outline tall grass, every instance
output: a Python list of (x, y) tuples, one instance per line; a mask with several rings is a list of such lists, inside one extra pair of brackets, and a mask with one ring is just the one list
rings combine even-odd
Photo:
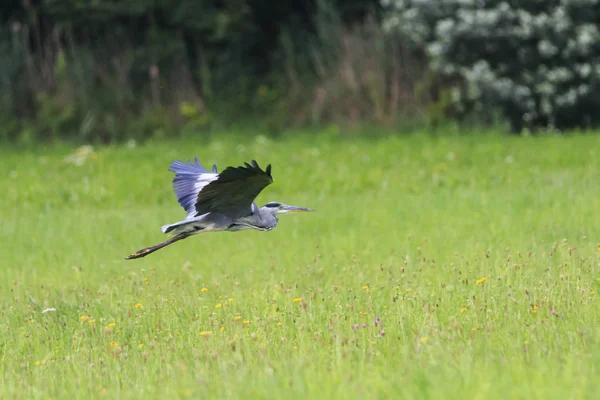
[[(367, 140), (237, 138), (224, 136), (208, 141), (163, 142), (135, 147), (110, 147), (70, 154), (73, 150), (59, 147), (22, 153), (0, 150), (0, 189), (4, 194), (0, 200), (0, 293), (0, 397), (15, 398), (166, 398), (208, 397), (233, 398), (590, 398), (598, 391), (598, 264), (599, 169), (597, 163), (598, 136), (503, 138), (497, 136), (428, 138), (421, 136)], [(217, 163), (219, 169), (255, 158), (262, 164), (272, 163), (275, 182), (257, 198), (260, 204), (273, 200), (316, 208), (317, 213), (282, 217), (278, 227), (271, 232), (209, 233), (186, 240), (133, 263), (122, 260), (131, 251), (164, 239), (158, 227), (184, 216), (171, 191), (169, 162), (196, 155), (207, 165)]]

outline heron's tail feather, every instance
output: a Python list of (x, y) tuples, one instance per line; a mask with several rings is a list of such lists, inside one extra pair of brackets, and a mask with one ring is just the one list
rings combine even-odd
[(167, 240), (153, 246), (147, 247), (140, 250), (130, 255), (125, 258), (127, 260), (139, 258), (143, 257), (165, 247), (178, 241), (186, 238), (194, 234), (196, 232), (183, 232)]
[(193, 232), (198, 231), (204, 229), (200, 222), (203, 216), (202, 216), (191, 219), (188, 219), (175, 223), (162, 226), (161, 229), (164, 234), (172, 233), (177, 234), (185, 232)]
[(162, 226), (161, 229), (162, 233), (165, 234), (169, 233), (175, 229), (175, 228), (184, 224), (186, 222), (184, 221), (173, 224), (170, 224)]

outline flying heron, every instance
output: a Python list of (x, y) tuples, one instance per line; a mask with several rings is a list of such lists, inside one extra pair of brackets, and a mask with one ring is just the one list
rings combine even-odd
[(126, 257), (127, 260), (143, 257), (178, 241), (202, 232), (217, 231), (239, 231), (249, 229), (269, 231), (277, 226), (279, 214), (314, 211), (308, 208), (292, 206), (277, 202), (270, 202), (259, 208), (253, 200), (267, 186), (273, 182), (270, 164), (263, 171), (255, 160), (242, 166), (236, 167), (229, 166), (219, 174), (215, 164), (210, 172), (204, 168), (196, 157), (193, 162), (174, 161), (171, 165), (169, 171), (174, 172), (173, 187), (179, 203), (188, 214), (183, 221), (163, 226), (162, 233), (174, 235), (164, 242), (142, 249)]

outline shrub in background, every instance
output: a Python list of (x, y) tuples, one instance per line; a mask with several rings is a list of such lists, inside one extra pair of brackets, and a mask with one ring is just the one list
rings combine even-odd
[(552, 128), (560, 129), (600, 127), (600, 0), (381, 0), (388, 11), (384, 29), (409, 39), (415, 51), (423, 50), (428, 57), (430, 69), (447, 81), (451, 96), (452, 111), (464, 115), (478, 115), (489, 118), (497, 109), (509, 121), (513, 131), (519, 132), (523, 129)]

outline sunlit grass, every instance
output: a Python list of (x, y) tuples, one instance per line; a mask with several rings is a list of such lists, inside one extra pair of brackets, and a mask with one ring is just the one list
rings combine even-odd
[[(496, 137), (396, 138), (369, 140), (224, 138), (97, 149), (66, 159), (75, 149), (57, 148), (21, 153), (0, 149), (0, 258), (1, 262), (0, 398), (178, 397), (289, 398), (593, 398), (600, 387), (598, 364), (600, 338), (598, 298), (600, 179), (600, 136), (530, 138)], [(275, 201), (318, 209), (317, 213), (284, 216), (272, 232), (209, 233), (190, 238), (140, 260), (122, 260), (133, 251), (164, 239), (159, 226), (180, 220), (184, 215), (171, 190), (170, 161), (197, 156), (206, 166), (238, 164), (255, 158), (261, 165), (272, 164), (275, 182), (259, 196), (258, 204)]]

